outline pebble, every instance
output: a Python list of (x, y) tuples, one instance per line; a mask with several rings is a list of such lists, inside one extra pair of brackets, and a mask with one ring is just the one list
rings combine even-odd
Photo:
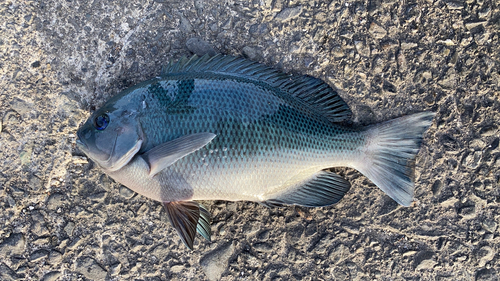
[(416, 268), (417, 272), (419, 270), (428, 270), (433, 268), (437, 263), (437, 262), (431, 259), (426, 259), (428, 260), (423, 260)]
[(408, 251), (404, 253), (403, 253), (402, 257), (403, 255), (403, 257), (412, 256), (418, 253), (417, 251)]
[(437, 195), (441, 192), (443, 185), (443, 184), (439, 179), (437, 180), (433, 183), (433, 184), (431, 189), (433, 194), (436, 195)]
[(20, 279), (14, 271), (4, 263), (2, 263), (4, 262), (0, 263), (0, 280), (5, 281), (9, 281), (20, 280)]
[(25, 249), (26, 243), (25, 237), (20, 233), (14, 233), (16, 234), (11, 234), (9, 237), (4, 240), (2, 244), (0, 244), (0, 256), (5, 257), (9, 257), (15, 255), (22, 255)]
[(34, 108), (34, 104), (30, 101), (19, 99), (21, 98), (17, 98), (11, 102), (11, 106), (14, 111), (22, 115), (23, 115), (29, 112)]
[(341, 58), (345, 56), (344, 52), (340, 46), (336, 46), (331, 49), (331, 54), (336, 58)]
[(170, 269), (170, 273), (171, 272), (175, 274), (179, 274), (178, 273), (182, 272), (185, 267), (182, 265), (174, 265), (176, 266), (172, 266)]
[(482, 22), (478, 22), (466, 23), (465, 26), (468, 30), (474, 29), (474, 28), (487, 23), (486, 21), (480, 21)]
[(476, 281), (486, 281), (497, 280), (496, 275), (497, 277), (495, 270), (493, 269), (481, 269), (477, 271), (475, 278)]
[(490, 232), (493, 233), (496, 231), (497, 227), (497, 223), (493, 220), (489, 219), (485, 219), (481, 224), (482, 226), (485, 230)]
[(259, 2), (261, 6), (263, 6), (267, 8), (270, 8), (272, 4), (273, 0), (264, 0)]
[(88, 159), (86, 157), (78, 156), (73, 156), (72, 159), (73, 164), (86, 164), (88, 163)]
[(51, 210), (55, 210), (63, 205), (64, 197), (64, 195), (59, 193), (53, 193), (48, 199), (46, 204), (48, 209)]
[(31, 213), (32, 224), (31, 225), (31, 233), (35, 234), (37, 236), (45, 236), (49, 234), (49, 230), (48, 230), (46, 225), (45, 224), (45, 219), (43, 215), (39, 212), (35, 211)]
[(157, 259), (161, 261), (165, 258), (170, 254), (170, 250), (166, 245), (162, 244), (161, 244), (156, 247), (150, 252), (152, 256), (156, 257)]
[(474, 217), (475, 215), (475, 206), (473, 205), (471, 206), (465, 206), (459, 209), (459, 214), (465, 219), (470, 219)]
[(219, 235), (224, 236), (226, 234), (226, 230), (223, 225), (221, 225), (218, 231), (219, 233)]
[(464, 166), (465, 166), (471, 169), (475, 169), (479, 166), (482, 159), (482, 151), (476, 151), (472, 153), (470, 153), (465, 157), (463, 162)]
[(365, 56), (366, 57), (370, 56), (370, 49), (368, 45), (363, 41), (355, 41), (354, 43), (357, 51), (361, 56)]
[(484, 19), (490, 16), (491, 14), (491, 8), (489, 7), (484, 7), (486, 8), (482, 9), (478, 12), (478, 15), (480, 19)]
[(81, 246), (84, 242), (80, 237), (76, 237), (74, 238), (73, 238), (67, 247), (68, 249), (73, 250), (74, 250)]
[(486, 264), (487, 263), (493, 259), (495, 255), (495, 251), (489, 246), (483, 246), (478, 250), (477, 254), (479, 262), (478, 263), (479, 267), (484, 267)]
[(246, 57), (253, 61), (258, 61), (262, 59), (262, 55), (260, 51), (255, 48), (249, 46), (245, 46), (242, 50), (242, 54)]
[(17, 127), (22, 120), (21, 121), (20, 115), (16, 112), (12, 110), (10, 111), (8, 111), (3, 117), (3, 125), (5, 128), (10, 127)]
[(71, 237), (75, 228), (75, 223), (71, 222), (68, 222), (66, 226), (64, 227), (64, 231), (65, 231), (67, 235)]
[(449, 0), (445, 1), (445, 2), (448, 9), (453, 10), (463, 9), (464, 7), (464, 3), (462, 2), (452, 0)]
[(430, 251), (422, 251), (415, 255), (414, 259), (414, 263), (416, 270), (427, 269), (431, 269), (436, 263), (432, 258), (434, 255), (434, 253)]
[(133, 197), (135, 193), (135, 192), (124, 186), (120, 186), (119, 190), (119, 194), (123, 197), (127, 199), (129, 199)]
[(35, 262), (39, 261), (39, 260), (44, 258), (48, 256), (50, 252), (44, 249), (39, 249), (41, 250), (34, 251), (30, 256), (30, 261)]
[(254, 24), (250, 26), (248, 32), (253, 35), (257, 34), (259, 35), (263, 35), (268, 33), (269, 31), (269, 27), (267, 23), (264, 23), (260, 24)]
[(326, 21), (329, 17), (328, 16), (325, 12), (319, 12), (314, 15), (315, 20), (317, 20), (317, 21), (322, 23)]
[(345, 259), (349, 254), (349, 248), (343, 244), (340, 244), (336, 246), (334, 250), (330, 252), (329, 260), (331, 261), (331, 264), (337, 264), (341, 261)]
[(325, 255), (328, 253), (329, 247), (331, 245), (334, 243), (335, 243), (335, 241), (333, 237), (329, 235), (325, 235), (314, 247), (310, 249), (310, 251), (316, 253), (316, 254)]
[(49, 272), (42, 277), (41, 281), (56, 281), (61, 276), (61, 272), (57, 271), (53, 271)]
[(263, 263), (263, 261), (252, 255), (248, 253), (242, 253), (241, 256), (242, 258), (249, 267), (260, 268), (262, 267)]
[(418, 44), (414, 43), (410, 43), (402, 42), (401, 44), (401, 48), (404, 50), (406, 50), (414, 48), (418, 46)]
[(438, 84), (442, 86), (443, 88), (450, 89), (455, 87), (456, 85), (457, 78), (453, 68), (450, 68), (449, 70), (443, 79), (438, 82)]
[(107, 192), (95, 192), (97, 193), (90, 194), (88, 197), (88, 199), (93, 200), (100, 201), (104, 200), (107, 194)]
[(228, 265), (229, 258), (233, 255), (235, 249), (233, 245), (228, 243), (210, 252), (203, 256), (200, 260), (200, 264), (208, 279), (211, 281), (219, 280), (222, 274), (226, 269)]
[(52, 264), (59, 264), (62, 260), (62, 254), (59, 252), (54, 250), (50, 252), (48, 258), (48, 262)]
[(180, 26), (179, 25), (179, 30), (184, 33), (189, 33), (193, 31), (193, 28), (191, 24), (188, 19), (181, 15)]
[(269, 244), (265, 242), (261, 243), (258, 243), (254, 244), (252, 248), (256, 251), (259, 252), (265, 252), (269, 253), (273, 252), (274, 248)]
[(28, 143), (20, 153), (19, 158), (21, 161), (21, 166), (26, 166), (30, 164), (31, 162), (31, 158), (33, 147), (33, 145)]
[[(32, 176), (29, 180), (29, 185), (31, 189), (35, 191), (41, 189), (39, 188), (43, 186), (41, 179), (35, 176)], [(30, 211), (31, 209), (32, 205), (31, 207), (30, 205)]]
[(115, 264), (110, 266), (110, 272), (111, 276), (115, 276), (119, 274), (120, 274), (121, 269), (122, 265), (119, 263)]
[(91, 280), (104, 280), (107, 274), (107, 272), (93, 259), (89, 257), (82, 257), (77, 260), (76, 265), (76, 270), (86, 277), (87, 278)]
[(295, 6), (297, 7), (286, 8), (281, 11), (276, 15), (274, 19), (282, 22), (298, 17), (302, 12), (302, 6)]
[(233, 19), (229, 18), (221, 25), (221, 28), (224, 30), (228, 30), (232, 28), (232, 20)]
[(453, 40), (449, 39), (445, 39), (447, 40), (439, 40), (435, 43), (439, 44), (443, 44), (447, 46), (455, 46), (456, 44)]
[[(39, 247), (45, 247), (51, 245), (51, 242), (50, 237), (41, 237), (39, 238), (38, 238), (31, 243), (30, 246)], [(47, 229), (47, 232), (43, 235), (47, 235), (49, 234)]]
[(286, 230), (286, 239), (293, 243), (299, 243), (301, 242), (301, 238), (303, 235), (305, 231), (305, 226), (303, 223), (299, 222), (292, 222), (287, 225)]
[(370, 25), (369, 31), (371, 35), (375, 38), (380, 39), (384, 38), (387, 34), (387, 31), (379, 25), (374, 22), (373, 21)]
[(14, 208), (16, 206), (16, 202), (15, 202), (14, 198), (13, 198), (9, 195), (7, 195), (6, 198), (6, 200), (9, 205), (9, 207)]
[(208, 43), (205, 41), (197, 37), (189, 38), (186, 42), (186, 46), (189, 51), (199, 56), (204, 56), (202, 55), (208, 54), (209, 56), (213, 56), (217, 54), (216, 50)]

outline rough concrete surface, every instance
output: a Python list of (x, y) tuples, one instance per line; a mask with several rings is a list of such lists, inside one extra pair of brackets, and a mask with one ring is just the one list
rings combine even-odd
[[(284, 0), (126, 0), (114, 1), (92, 0), (2, 1), (0, 9), (0, 280), (465, 280), (500, 280), (500, 196), (499, 99), (500, 77), (500, 6), (496, 0), (356, 0), (312, 1)], [(326, 208), (267, 208), (251, 202), (206, 202), (214, 217), (212, 243), (197, 238), (194, 251), (187, 250), (168, 223), (159, 203), (147, 199), (114, 182), (75, 149), (75, 133), (78, 126), (96, 108), (122, 89), (159, 74), (163, 65), (184, 55), (203, 52), (243, 55), (289, 73), (306, 74), (321, 78), (337, 88), (354, 112), (353, 124), (366, 125), (425, 110), (438, 112), (426, 136), (416, 163), (416, 202), (409, 208), (400, 207), (357, 171), (350, 169), (336, 169), (354, 185), (339, 204)]]

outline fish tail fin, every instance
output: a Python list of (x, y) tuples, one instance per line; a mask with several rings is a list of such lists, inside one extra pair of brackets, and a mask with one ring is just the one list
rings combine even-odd
[(432, 122), (435, 113), (431, 112), (423, 112), (398, 118), (368, 127), (365, 132), (367, 142), (363, 149), (364, 155), (356, 165), (357, 169), (374, 183), (389, 196), (401, 205), (408, 206), (412, 203), (414, 194), (414, 177), (415, 159), (420, 147), (424, 133), (428, 129)]

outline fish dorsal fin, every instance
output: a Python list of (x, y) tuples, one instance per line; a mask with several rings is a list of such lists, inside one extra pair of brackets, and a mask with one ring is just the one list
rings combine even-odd
[(211, 216), (205, 207), (194, 201), (182, 201), (180, 202), (164, 202), (163, 205), (167, 213), (167, 217), (174, 228), (175, 228), (184, 244), (192, 250), (196, 232), (198, 232), (205, 238), (210, 241), (211, 231), (210, 225), (211, 221)]
[(184, 136), (178, 138), (161, 144), (144, 153), (142, 156), (148, 164), (150, 168), (149, 176), (152, 177), (162, 170), (173, 164), (178, 160), (194, 152), (208, 144), (216, 135), (211, 133), (197, 133)]
[(350, 183), (335, 173), (325, 170), (315, 174), (308, 180), (300, 186), (294, 189), (283, 192), (275, 195), (261, 203), (267, 206), (296, 205), (307, 207), (319, 207), (328, 206), (336, 203), (342, 199), (345, 194), (350, 188)]
[(266, 83), (300, 99), (314, 108), (317, 113), (325, 117), (332, 122), (342, 122), (348, 120), (352, 114), (351, 110), (334, 89), (322, 80), (308, 76), (298, 76), (289, 75), (259, 63), (251, 61), (241, 57), (225, 56), (220, 54), (212, 57), (207, 55), (200, 57), (195, 55), (190, 58), (183, 57), (176, 63), (171, 63), (163, 69), (162, 74), (165, 77), (176, 73), (195, 72), (208, 72), (239, 77)]
[(319, 79), (309, 76), (299, 76), (294, 78), (294, 82), (287, 85), (288, 91), (294, 95), (317, 109), (319, 114), (323, 115), (329, 120), (334, 123), (346, 121), (350, 119), (352, 115), (352, 112), (349, 107), (336, 91), (323, 81)]

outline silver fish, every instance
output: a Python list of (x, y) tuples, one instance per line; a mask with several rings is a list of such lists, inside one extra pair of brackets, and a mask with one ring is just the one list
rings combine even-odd
[(197, 231), (209, 241), (211, 216), (207, 209), (192, 200), (244, 200), (258, 202), (268, 206), (297, 205), (309, 207), (329, 206), (339, 201), (350, 188), (350, 183), (327, 168), (340, 166), (351, 167), (361, 172), (399, 204), (409, 207), (414, 196), (413, 164), (425, 131), (431, 125), (434, 113), (422, 112), (363, 128), (355, 128), (343, 125), (352, 116), (349, 107), (334, 90), (321, 80), (307, 76), (290, 76), (258, 63), (235, 57), (218, 55), (213, 57), (182, 58), (178, 63), (169, 65), (160, 76), (127, 89), (112, 98), (79, 128), (77, 146), (116, 181), (149, 198), (162, 202), (170, 220), (187, 246), (191, 249)]

